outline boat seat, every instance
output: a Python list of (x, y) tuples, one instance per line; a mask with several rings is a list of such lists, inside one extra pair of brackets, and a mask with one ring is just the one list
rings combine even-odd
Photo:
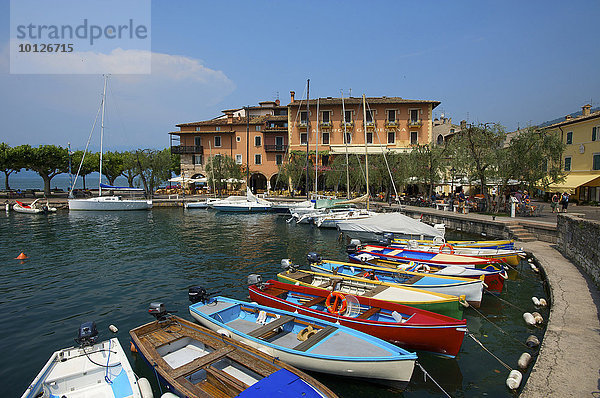
[(315, 334), (310, 337), (306, 340), (294, 347), (293, 349), (305, 352), (331, 334), (335, 332), (338, 328), (332, 325), (330, 325), (320, 330)]
[(321, 303), (326, 300), (326, 298), (317, 296), (310, 300), (309, 300), (302, 304), (302, 306), (306, 307), (310, 307)]
[(172, 372), (171, 375), (175, 379), (179, 377), (198, 370), (198, 369), (223, 357), (226, 356), (237, 348), (233, 346), (225, 346), (208, 354), (194, 360), (184, 365), (179, 367)]
[(379, 312), (380, 310), (380, 308), (376, 307), (371, 307), (370, 309), (357, 316), (356, 319), (367, 319), (371, 316)]
[(249, 332), (248, 333), (249, 336), (258, 338), (262, 338), (271, 333), (274, 329), (279, 327), (291, 321), (295, 320), (295, 317), (290, 316), (286, 315), (272, 321), (260, 327)]

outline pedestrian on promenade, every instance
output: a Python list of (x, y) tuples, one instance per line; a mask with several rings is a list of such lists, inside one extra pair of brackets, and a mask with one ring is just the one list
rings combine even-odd
[(558, 209), (557, 209), (559, 202), (559, 198), (557, 193), (554, 193), (554, 194), (551, 199), (551, 205), (552, 213), (558, 212)]
[(562, 195), (561, 202), (562, 208), (562, 212), (566, 213), (567, 211), (568, 204), (569, 200), (569, 194), (566, 192), (565, 191)]

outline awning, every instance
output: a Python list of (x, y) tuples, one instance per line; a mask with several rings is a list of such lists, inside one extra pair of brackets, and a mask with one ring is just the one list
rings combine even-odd
[(186, 184), (199, 183), (205, 183), (207, 182), (207, 178), (203, 177), (204, 178), (195, 178), (197, 179), (189, 178), (185, 178), (185, 179), (180, 176), (176, 177), (175, 177), (168, 180), (170, 182), (181, 183), (185, 182)]
[(600, 174), (570, 174), (565, 177), (564, 182), (560, 183), (550, 184), (547, 189), (547, 191), (571, 191), (568, 193), (574, 193), (574, 190), (579, 187), (585, 185), (596, 186), (600, 186)]

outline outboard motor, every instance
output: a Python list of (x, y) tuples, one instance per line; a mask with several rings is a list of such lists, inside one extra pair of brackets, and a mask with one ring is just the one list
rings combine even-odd
[(351, 239), (349, 244), (347, 245), (346, 250), (347, 253), (350, 254), (356, 253), (359, 249), (361, 245), (361, 241), (357, 239)]
[(250, 285), (255, 285), (260, 289), (262, 290), (264, 286), (261, 275), (257, 274), (250, 274), (247, 278), (247, 284)]
[(281, 268), (285, 270), (286, 271), (295, 271), (296, 268), (290, 259), (282, 259), (280, 265), (281, 263)]
[(208, 293), (206, 289), (200, 286), (193, 286), (188, 289), (188, 295), (189, 301), (193, 304), (200, 302), (204, 304), (206, 304), (210, 299), (210, 293)]
[(167, 312), (163, 303), (155, 302), (154, 302), (150, 304), (148, 311), (151, 315), (155, 317), (157, 321), (161, 322), (166, 320), (167, 318)]
[(322, 262), (322, 258), (321, 255), (315, 252), (309, 252), (307, 256), (307, 261), (309, 265), (311, 264), (320, 263)]
[(98, 331), (95, 322), (89, 321), (90, 322), (85, 322), (80, 325), (78, 332), (78, 336), (75, 340), (81, 347), (90, 346), (94, 345), (98, 338)]

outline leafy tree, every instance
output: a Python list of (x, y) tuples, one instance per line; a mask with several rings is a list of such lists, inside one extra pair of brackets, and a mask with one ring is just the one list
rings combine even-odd
[(79, 176), (81, 176), (83, 181), (83, 189), (87, 189), (86, 184), (86, 176), (94, 172), (99, 172), (99, 153), (93, 153), (89, 152), (84, 155), (84, 151), (79, 150), (74, 152), (72, 156), (72, 173), (76, 175), (79, 170)]
[(128, 151), (122, 153), (123, 159), (123, 170), (121, 174), (123, 176), (127, 179), (129, 187), (134, 187), (134, 183), (135, 177), (139, 176), (136, 153)]
[(136, 151), (135, 155), (137, 166), (137, 172), (139, 175), (145, 190), (147, 196), (151, 197), (155, 189), (162, 183), (168, 180), (171, 175), (172, 169), (170, 149), (166, 148), (162, 150), (140, 149)]
[(14, 172), (19, 172), (23, 166), (22, 158), (21, 160), (18, 156), (18, 151), (16, 151), (7, 144), (5, 143), (0, 143), (0, 169), (5, 175), (5, 189), (10, 191), (9, 178), (10, 174)]
[[(306, 171), (307, 154), (303, 151), (291, 151), (287, 162), (280, 168), (281, 176), (291, 182), (290, 189), (295, 190), (304, 191), (306, 183), (306, 177), (307, 169)], [(309, 187), (313, 184), (314, 174), (313, 163), (309, 152), (308, 165), (308, 179)]]
[(208, 182), (209, 186), (214, 186), (217, 192), (220, 193), (227, 188), (228, 181), (232, 181), (237, 190), (242, 184), (234, 181), (240, 181), (243, 180), (243, 175), (242, 166), (236, 163), (232, 157), (227, 155), (218, 154), (209, 159), (205, 167), (208, 175)]
[(121, 175), (124, 171), (124, 161), (123, 154), (118, 152), (107, 152), (103, 154), (102, 167), (102, 174), (107, 178), (109, 185), (113, 185), (117, 177)]
[(53, 145), (42, 145), (34, 149), (29, 145), (22, 145), (15, 148), (17, 155), (23, 159), (24, 167), (32, 170), (38, 173), (44, 179), (44, 194), (50, 196), (51, 179), (56, 175), (68, 172), (68, 158), (67, 149)]
[(411, 176), (416, 177), (428, 186), (428, 196), (433, 195), (434, 186), (441, 178), (444, 160), (445, 147), (441, 146), (430, 146), (426, 144), (416, 146), (410, 154)]

